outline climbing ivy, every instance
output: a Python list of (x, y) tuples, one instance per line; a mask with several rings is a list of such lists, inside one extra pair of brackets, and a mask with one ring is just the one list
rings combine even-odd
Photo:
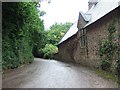
[(111, 67), (113, 63), (112, 64), (113, 61), (113, 59), (116, 64), (114, 64), (114, 71), (118, 74), (116, 75), (120, 75), (120, 52), (118, 51), (120, 51), (118, 42), (116, 40), (115, 42), (115, 37), (116, 29), (114, 23), (112, 23), (114, 22), (110, 23), (108, 30), (109, 34), (107, 39), (101, 40), (99, 49), (99, 53), (102, 61), (101, 62), (100, 64), (101, 68), (102, 69), (106, 71), (110, 71), (111, 73), (111, 68), (113, 67)]

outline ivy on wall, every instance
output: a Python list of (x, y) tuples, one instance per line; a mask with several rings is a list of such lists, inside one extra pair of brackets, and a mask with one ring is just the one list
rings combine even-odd
[[(116, 40), (115, 42), (116, 37), (115, 39), (116, 31), (117, 31), (115, 27), (114, 23), (110, 23), (109, 28), (108, 26), (108, 31), (109, 33), (108, 38), (103, 40), (100, 42), (99, 51), (100, 56), (102, 61), (101, 61), (100, 65), (101, 69), (106, 71), (111, 72), (113, 70), (115, 71), (115, 72), (118, 76), (119, 78), (120, 72), (120, 54), (119, 50), (120, 52), (119, 45), (119, 44)], [(113, 62), (114, 60), (115, 64), (113, 66)], [(110, 69), (112, 68), (112, 70)]]

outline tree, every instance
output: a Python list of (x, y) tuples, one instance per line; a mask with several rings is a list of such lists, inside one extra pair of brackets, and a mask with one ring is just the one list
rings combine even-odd
[(51, 29), (47, 31), (47, 43), (44, 48), (40, 49), (39, 53), (40, 52), (41, 52), (43, 56), (43, 58), (51, 58), (49, 59), (53, 58), (54, 54), (58, 52), (58, 49), (56, 45), (57, 45), (60, 40), (69, 28), (71, 27), (72, 23), (67, 23), (61, 24), (63, 23), (60, 24), (56, 23), (49, 28)]
[(72, 25), (73, 24), (68, 22), (63, 24), (62, 23), (58, 24), (59, 23), (56, 23), (50, 27), (50, 30), (48, 30), (48, 35), (47, 33), (48, 38), (48, 42), (54, 45), (57, 45), (60, 40), (67, 31), (68, 29), (69, 31), (69, 29)]
[[(3, 38), (2, 43), (2, 54), (3, 58), (2, 65), (3, 69), (7, 69), (19, 67), (22, 64), (31, 63), (34, 59), (32, 52), (33, 52), (33, 48), (37, 45), (39, 45), (38, 49), (44, 47), (44, 45), (43, 41), (45, 37), (44, 32), (45, 32), (44, 29), (43, 21), (39, 18), (38, 13), (37, 7), (38, 3), (34, 2), (3, 2), (2, 5), (2, 20), (3, 24), (2, 31)], [(36, 38), (35, 36), (36, 34)]]

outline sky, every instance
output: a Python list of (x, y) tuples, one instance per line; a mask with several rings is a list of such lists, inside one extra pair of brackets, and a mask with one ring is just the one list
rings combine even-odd
[(46, 12), (46, 16), (45, 14), (42, 18), (44, 21), (45, 28), (47, 29), (55, 23), (55, 22), (60, 23), (70, 22), (75, 23), (77, 21), (78, 17), (80, 11), (85, 12), (88, 10), (88, 0), (51, 0), (51, 1), (50, 5), (47, 1), (41, 2), (41, 5), (40, 10), (44, 10)]

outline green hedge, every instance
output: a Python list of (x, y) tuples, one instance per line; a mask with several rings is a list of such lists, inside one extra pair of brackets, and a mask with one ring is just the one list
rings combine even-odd
[(43, 53), (43, 58), (50, 59), (52, 59), (54, 54), (58, 52), (58, 49), (55, 45), (51, 44), (46, 44), (44, 48), (39, 51)]
[(30, 63), (35, 59), (33, 59), (34, 57), (32, 53), (34, 47), (36, 42), (39, 41), (39, 44), (41, 40), (44, 39), (44, 37), (40, 40), (34, 41), (34, 37), (35, 35), (34, 31), (37, 31), (38, 34), (43, 36), (42, 33), (44, 29), (43, 21), (40, 19), (39, 19), (37, 7), (37, 3), (29, 2), (3, 2), (2, 5), (2, 39), (2, 68), (5, 69), (9, 69), (18, 67), (22, 64)]

